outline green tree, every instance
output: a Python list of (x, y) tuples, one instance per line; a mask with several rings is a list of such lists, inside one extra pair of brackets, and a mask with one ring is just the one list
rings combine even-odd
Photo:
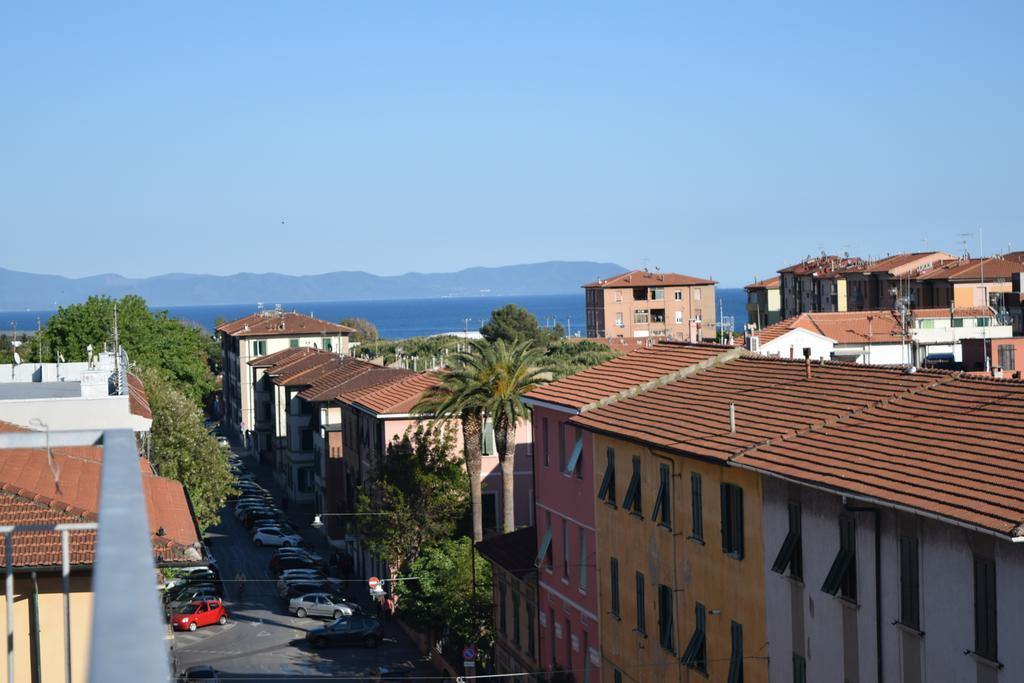
[(585, 369), (617, 357), (620, 353), (606, 344), (584, 340), (563, 339), (549, 348), (545, 359), (547, 367), (551, 370), (553, 379), (556, 379), (577, 373)]
[(464, 518), (467, 511), (466, 475), (457, 460), (452, 457), (454, 438), (450, 428), (439, 424), (421, 428), (389, 443), (385, 458), (377, 465), (371, 490), (358, 489), (355, 512), (361, 513), (357, 526), (365, 544), (372, 553), (386, 562), (394, 575), (414, 561), (425, 546), (453, 536), (459, 521)]
[(482, 336), (488, 341), (492, 342), (502, 339), (508, 342), (529, 340), (539, 347), (546, 347), (564, 335), (564, 330), (559, 324), (552, 328), (541, 328), (535, 316), (523, 307), (513, 304), (508, 304), (491, 312), (490, 318), (480, 329)]
[[(489, 651), (493, 644), (491, 571), (489, 563), (471, 555), (475, 550), (469, 538), (445, 540), (424, 549), (420, 556), (410, 565), (410, 573), (417, 580), (401, 582), (396, 590), (398, 594), (397, 613), (409, 625), (421, 632), (450, 636), (447, 640), (457, 649), (466, 644), (475, 644), (480, 652)], [(454, 652), (445, 652), (450, 658)], [(473, 570), (475, 564), (475, 581)]]
[(204, 427), (202, 415), (197, 406), (157, 370), (150, 368), (140, 373), (146, 388), (147, 396), (153, 415), (153, 421), (146, 446), (152, 462), (160, 474), (181, 482), (187, 490), (201, 531), (219, 522), (219, 514), (232, 490), (233, 479), (224, 451)]
[(523, 396), (543, 383), (546, 370), (543, 366), (543, 356), (531, 341), (525, 339), (511, 342), (500, 339), (496, 343), (474, 347), (480, 355), (479, 364), (487, 381), (487, 400), (485, 411), (493, 420), (495, 439), (502, 474), (503, 532), (509, 533), (515, 530), (514, 507), (514, 463), (517, 423), (528, 416), (529, 412), (523, 401)]
[(349, 317), (340, 321), (340, 324), (352, 328), (353, 332), (350, 335), (350, 341), (362, 344), (379, 340), (378, 328), (370, 321), (362, 318), (354, 317)]
[[(118, 328), (120, 341), (131, 361), (139, 366), (157, 370), (171, 381), (197, 404), (214, 389), (211, 367), (219, 352), (214, 342), (199, 327), (187, 325), (169, 317), (166, 311), (152, 313), (142, 297), (129, 295), (117, 302)], [(96, 354), (113, 341), (115, 299), (104, 296), (93, 296), (83, 303), (62, 307), (49, 320), (43, 331), (48, 360), (54, 360), (59, 352), (69, 361), (87, 361), (87, 346), (91, 344)]]

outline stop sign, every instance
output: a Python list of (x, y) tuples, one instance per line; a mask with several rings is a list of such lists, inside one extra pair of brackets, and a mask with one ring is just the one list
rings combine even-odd
[(368, 583), (370, 590), (375, 590), (379, 588), (381, 583), (379, 577), (369, 577)]

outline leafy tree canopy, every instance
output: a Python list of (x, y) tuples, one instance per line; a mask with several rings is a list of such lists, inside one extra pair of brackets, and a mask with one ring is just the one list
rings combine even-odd
[(233, 479), (224, 450), (204, 427), (202, 414), (195, 403), (159, 372), (153, 369), (146, 369), (140, 372), (154, 417), (147, 444), (151, 459), (159, 474), (180, 481), (187, 488), (201, 530), (219, 523), (219, 513), (232, 489)]
[(362, 318), (354, 317), (349, 317), (340, 321), (341, 325), (348, 326), (354, 330), (350, 335), (350, 341), (362, 344), (378, 340), (379, 336), (377, 328), (371, 321)]
[(554, 379), (564, 377), (609, 360), (620, 354), (606, 344), (583, 340), (578, 341), (563, 339), (548, 350), (546, 361), (553, 374)]
[(485, 339), (491, 342), (501, 339), (510, 342), (526, 340), (533, 342), (536, 346), (542, 348), (553, 343), (564, 335), (564, 331), (562, 327), (556, 324), (554, 328), (541, 328), (535, 316), (524, 308), (515, 304), (508, 304), (491, 312), (490, 319), (479, 329)]

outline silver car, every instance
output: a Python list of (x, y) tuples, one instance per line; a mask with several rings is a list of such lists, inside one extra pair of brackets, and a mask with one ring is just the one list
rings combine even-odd
[(289, 604), (289, 611), (299, 617), (314, 616), (319, 616), (337, 619), (343, 616), (350, 616), (358, 611), (358, 606), (340, 601), (335, 602), (330, 595), (323, 593), (311, 593), (292, 599)]

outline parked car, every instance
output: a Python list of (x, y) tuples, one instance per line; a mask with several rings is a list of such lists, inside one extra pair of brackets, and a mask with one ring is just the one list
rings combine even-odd
[(302, 541), (302, 537), (297, 534), (288, 533), (280, 528), (273, 526), (260, 526), (254, 527), (253, 540), (257, 546), (296, 546)]
[(200, 601), (221, 600), (221, 594), (211, 585), (195, 588), (196, 589), (186, 590), (180, 594), (168, 604), (168, 612), (173, 613), (190, 603)]
[(180, 673), (178, 679), (178, 683), (191, 683), (195, 681), (204, 681), (208, 683), (221, 683), (221, 679), (218, 671), (211, 666), (208, 665), (192, 666)]
[(164, 582), (160, 587), (164, 591), (171, 590), (184, 585), (191, 579), (195, 579), (208, 576), (212, 571), (210, 567), (206, 565), (190, 567), (180, 569), (178, 575)]
[(379, 622), (374, 618), (362, 615), (354, 615), (346, 617), (342, 617), (322, 627), (311, 629), (306, 634), (305, 639), (317, 648), (358, 643), (368, 647), (377, 647), (381, 640), (381, 627)]
[(217, 436), (217, 444), (225, 448), (230, 448), (230, 444), (227, 438), (223, 436)]
[(199, 627), (214, 624), (225, 624), (227, 620), (227, 612), (221, 600), (206, 600), (204, 601), (196, 601), (183, 606), (180, 610), (175, 612), (171, 618), (171, 623), (174, 629), (194, 631)]
[(350, 616), (361, 611), (358, 606), (351, 603), (336, 600), (332, 595), (325, 593), (311, 593), (292, 598), (289, 603), (289, 611), (299, 617), (314, 616), (329, 617), (337, 619), (343, 616)]
[[(282, 571), (279, 577), (278, 584), (279, 588), (289, 581), (303, 580), (314, 581), (326, 581), (331, 580), (323, 571), (318, 568), (307, 568), (289, 569)], [(340, 584), (340, 580), (334, 579), (332, 581)]]
[(341, 601), (342, 596), (334, 594), (335, 587), (325, 581), (304, 581), (300, 580), (287, 582), (284, 591), (278, 591), (283, 599), (290, 602), (294, 598), (313, 593), (323, 593), (331, 595), (337, 600)]
[(321, 555), (317, 553), (306, 543), (301, 547), (282, 547), (275, 550), (275, 555), (280, 556), (288, 555), (293, 556), (297, 555), (307, 557), (316, 563), (326, 567), (326, 563)]
[(249, 510), (243, 517), (241, 521), (243, 526), (248, 529), (258, 526), (263, 526), (261, 523), (280, 522), (288, 521), (280, 511), (267, 509), (265, 510)]

